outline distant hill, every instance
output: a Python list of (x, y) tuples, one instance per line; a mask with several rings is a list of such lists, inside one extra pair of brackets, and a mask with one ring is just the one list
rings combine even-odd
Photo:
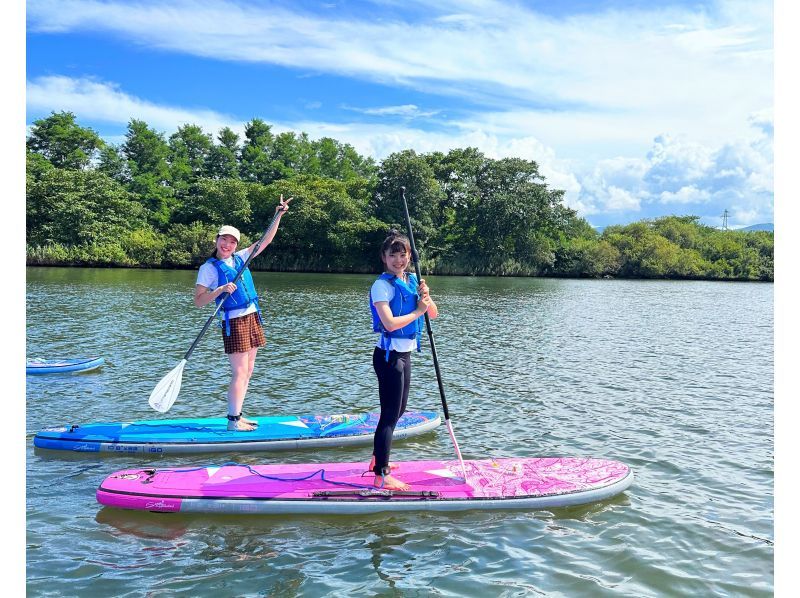
[(769, 231), (774, 232), (774, 223), (760, 223), (762, 224), (757, 224), (742, 228), (737, 230), (746, 231)]
[[(730, 229), (732, 230), (745, 231), (743, 232), (754, 231), (767, 231), (774, 232), (774, 223), (761, 223), (737, 229)], [(594, 227), (598, 234), (602, 234), (606, 226), (596, 226)]]

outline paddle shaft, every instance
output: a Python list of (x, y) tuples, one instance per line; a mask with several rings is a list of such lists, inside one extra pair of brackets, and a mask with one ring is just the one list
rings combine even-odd
[[(465, 476), (466, 477), (463, 460), (455, 436), (451, 423), (442, 380), (430, 318), (426, 310), (424, 317), (434, 366), (442, 405), (445, 418), (445, 422), (454, 445), (455, 451)], [(418, 253), (416, 249), (405, 193), (405, 187), (401, 187), (401, 194), (403, 203), (404, 213), (412, 255), (412, 258), (418, 282), (422, 280)]]
[[(449, 421), (449, 412), (446, 401), (436, 350), (433, 332), (427, 310), (424, 314), (424, 318), (431, 347), (431, 351), (443, 408), (445, 419)], [(401, 187), (404, 212), (412, 254), (412, 260), (414, 264), (417, 280), (421, 281), (421, 273), (419, 263), (419, 257), (416, 248), (410, 218), (405, 195), (405, 187)]]
[[(253, 248), (232, 282), (235, 284), (241, 277), (244, 271), (248, 266), (250, 262), (258, 251), (265, 238), (277, 220), (282, 211), (277, 211), (269, 225), (261, 237), (253, 247)], [(224, 293), (214, 312), (208, 319), (197, 337), (185, 355), (183, 359), (187, 361), (219, 312), (226, 300), (230, 297), (230, 293)]]

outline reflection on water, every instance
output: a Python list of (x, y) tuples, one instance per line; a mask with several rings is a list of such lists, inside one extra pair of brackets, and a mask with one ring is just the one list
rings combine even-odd
[[(623, 494), (594, 505), (532, 512), (415, 513), (326, 517), (187, 515), (140, 513), (100, 508), (93, 493), (110, 472), (149, 463), (157, 467), (195, 467), (228, 463), (369, 461), (370, 447), (245, 454), (234, 453), (156, 457), (33, 451), (32, 437), (41, 427), (86, 421), (124, 421), (159, 417), (146, 403), (152, 388), (180, 360), (210, 313), (191, 306), (192, 271), (112, 270), (41, 268), (27, 270), (27, 353), (39, 356), (100, 355), (107, 360), (102, 370), (78, 375), (27, 378), (27, 575), (30, 594), (45, 594), (66, 583), (74, 595), (442, 595), (732, 595), (773, 595), (773, 434), (772, 285), (696, 282), (428, 277), (442, 315), (433, 322), (451, 419), (464, 458), (563, 456), (593, 456), (623, 460), (635, 470), (635, 484)], [(266, 290), (267, 347), (261, 351), (244, 409), (251, 414), (348, 413), (378, 409), (367, 296), (371, 276), (255, 273), (256, 286)], [(181, 392), (168, 417), (221, 417), (229, 371), (217, 330), (212, 328), (187, 363)], [(392, 460), (453, 458), (453, 446), (443, 425), (436, 432), (395, 444)], [(441, 409), (429, 351), (415, 354), (410, 409)]]
[(159, 513), (129, 512), (117, 509), (105, 508), (100, 508), (95, 518), (96, 523), (111, 526), (107, 529), (113, 528), (112, 534), (131, 534), (138, 537), (150, 539), (154, 538), (168, 540), (175, 540), (183, 536), (187, 530), (187, 524), (183, 518), (167, 517), (159, 517)]

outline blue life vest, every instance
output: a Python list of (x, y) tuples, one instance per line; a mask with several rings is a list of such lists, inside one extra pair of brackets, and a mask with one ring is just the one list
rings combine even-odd
[[(389, 308), (395, 317), (411, 314), (416, 308), (419, 297), (418, 291), (418, 282), (414, 274), (408, 274), (408, 284), (398, 277), (384, 272), (378, 279), (388, 281), (393, 287), (395, 291), (394, 297), (389, 301)], [(420, 343), (423, 327), (424, 316), (421, 316), (409, 324), (399, 329), (390, 332), (385, 329), (376, 310), (372, 300), (372, 295), (370, 291), (370, 306), (372, 317), (373, 331), (381, 334), (380, 348), (386, 350), (386, 361), (390, 358), (391, 338), (417, 338), (417, 352), (421, 351)]]
[[(245, 268), (237, 284), (236, 290), (224, 300), (221, 310), (224, 314), (225, 331), (226, 336), (230, 336), (230, 311), (244, 309), (255, 303), (257, 316), (261, 322), (261, 312), (256, 291), (251, 273), (249, 268)], [(210, 257), (207, 262), (215, 266), (218, 274), (218, 287), (233, 281), (244, 264), (244, 260), (238, 255), (234, 254), (234, 268), (230, 267), (224, 262), (214, 257)], [(217, 307), (227, 295), (224, 293), (215, 299)]]

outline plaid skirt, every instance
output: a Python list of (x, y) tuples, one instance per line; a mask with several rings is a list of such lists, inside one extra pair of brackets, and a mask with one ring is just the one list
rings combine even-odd
[(266, 344), (264, 332), (257, 313), (253, 312), (244, 316), (234, 318), (230, 320), (230, 335), (227, 336), (223, 325), (222, 333), (225, 353), (227, 354), (247, 352), (254, 348), (262, 347)]

